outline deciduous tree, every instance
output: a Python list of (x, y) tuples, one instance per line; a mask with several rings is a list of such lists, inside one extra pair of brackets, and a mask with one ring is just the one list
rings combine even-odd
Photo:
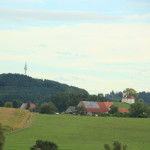
[(117, 113), (118, 111), (118, 107), (114, 105), (112, 105), (109, 112), (111, 114)]
[(137, 91), (132, 88), (126, 88), (124, 92), (128, 95), (126, 96), (134, 96), (136, 99), (138, 97), (138, 93), (136, 92)]
[(138, 118), (148, 117), (150, 112), (149, 106), (145, 103), (144, 102), (141, 98), (140, 100), (139, 100), (133, 104), (131, 104), (129, 110), (132, 117), (140, 117)]

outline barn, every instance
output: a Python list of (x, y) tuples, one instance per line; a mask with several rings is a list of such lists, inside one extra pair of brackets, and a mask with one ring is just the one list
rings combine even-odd
[(114, 104), (111, 102), (100, 102), (86, 101), (79, 101), (81, 102), (77, 105), (80, 107), (83, 106), (87, 113), (87, 114), (91, 115), (101, 113), (105, 113), (109, 111), (111, 106)]

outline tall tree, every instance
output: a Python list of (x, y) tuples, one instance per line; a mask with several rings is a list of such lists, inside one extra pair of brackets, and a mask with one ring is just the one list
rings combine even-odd
[(30, 103), (31, 102), (27, 103), (26, 109), (29, 110), (30, 108)]
[(4, 105), (4, 103), (1, 99), (0, 101), (0, 107), (3, 107)]
[(14, 100), (12, 101), (13, 105), (13, 108), (19, 108), (21, 106), (22, 102), (19, 100)]
[(128, 95), (126, 96), (134, 96), (136, 99), (138, 97), (138, 93), (136, 92), (137, 91), (132, 88), (126, 88), (124, 92)]

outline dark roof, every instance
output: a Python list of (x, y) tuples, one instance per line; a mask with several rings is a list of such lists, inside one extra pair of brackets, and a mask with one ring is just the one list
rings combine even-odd
[(73, 106), (69, 106), (67, 110), (64, 112), (69, 113), (75, 113), (75, 107)]
[(75, 112), (75, 107), (73, 106), (69, 106), (70, 110), (73, 112)]

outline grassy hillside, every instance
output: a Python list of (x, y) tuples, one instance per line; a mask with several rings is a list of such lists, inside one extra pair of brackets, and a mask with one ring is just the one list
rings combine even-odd
[(144, 150), (150, 150), (150, 133), (149, 135), (150, 128), (149, 123), (150, 125), (150, 119), (132, 118), (126, 118), (104, 117), (85, 117), (65, 115), (47, 115), (35, 114), (35, 120), (30, 128), (28, 128), (12, 134), (6, 135), (6, 142), (4, 150), (29, 150), (30, 147), (35, 144), (35, 141), (39, 139), (52, 141), (58, 144), (59, 148), (62, 150), (104, 150), (103, 146), (105, 143), (112, 144), (114, 140), (119, 140), (121, 143), (129, 145), (127, 150), (141, 150), (143, 146), (143, 140), (144, 142)]
[(13, 129), (21, 128), (23, 125), (24, 127), (24, 125), (27, 120), (29, 116), (29, 111), (25, 110), (10, 108), (0, 107), (0, 123), (2, 123), (3, 128), (6, 130), (15, 130)]
[(115, 106), (117, 106), (119, 108), (127, 108), (127, 110), (130, 106), (130, 104), (118, 102), (113, 102)]
[(58, 82), (50, 80), (36, 79), (25, 75), (17, 74), (0, 74), (0, 100), (6, 101), (10, 101), (18, 99), (25, 102), (25, 101), (27, 102), (31, 101), (35, 103), (40, 99), (47, 100), (49, 100), (51, 95), (56, 93), (59, 92), (73, 92), (86, 94), (88, 93), (86, 90), (78, 88), (73, 86), (69, 86), (66, 84), (62, 84)]

